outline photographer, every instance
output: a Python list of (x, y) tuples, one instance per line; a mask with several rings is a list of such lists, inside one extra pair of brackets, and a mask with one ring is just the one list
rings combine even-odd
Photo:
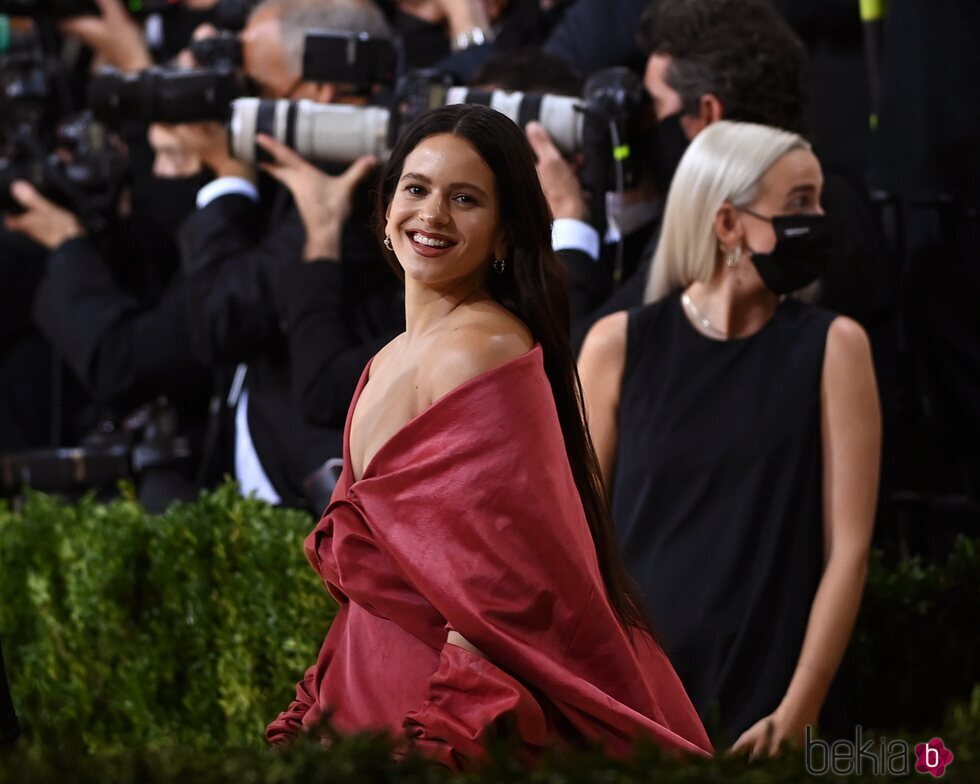
[[(161, 216), (120, 215), (104, 230), (90, 233), (75, 214), (44, 197), (29, 182), (14, 182), (10, 193), (25, 211), (5, 218), (6, 228), (24, 234), (48, 251), (43, 273), (34, 296), (33, 315), (35, 323), (58, 356), (63, 358), (98, 408), (100, 417), (116, 420), (142, 404), (165, 397), (177, 415), (181, 431), (199, 437), (205, 423), (210, 374), (191, 352), (185, 317), (183, 286), (174, 264), (176, 247), (165, 239), (175, 226), (160, 225)], [(163, 496), (188, 496), (190, 490), (175, 476)]]
[[(181, 181), (149, 182), (151, 157), (145, 144), (127, 145), (86, 114), (74, 114), (57, 88), (58, 70), (35, 36), (22, 39), (17, 62), (27, 75), (43, 73), (44, 79), (29, 82), (44, 87), (21, 98), (9, 98), (3, 131), (5, 157), (4, 230), (24, 241), (11, 247), (15, 263), (31, 269), (36, 279), (21, 291), (34, 323), (15, 337), (4, 357), (4, 367), (17, 374), (20, 389), (30, 387), (35, 403), (28, 416), (38, 421), (16, 429), (3, 424), (3, 450), (10, 451), (75, 444), (93, 428), (105, 421), (117, 425), (133, 409), (166, 396), (185, 433), (203, 425), (207, 409), (207, 372), (190, 354), (173, 236), (178, 221)], [(74, 372), (62, 375), (61, 360)]]
[[(224, 129), (215, 123), (171, 127), (186, 150), (197, 155), (218, 178), (199, 191), (197, 212), (181, 227), (180, 238), (194, 345), (200, 356), (211, 366), (239, 367), (228, 401), (234, 409), (235, 472), (244, 492), (254, 492), (273, 503), (305, 505), (307, 492), (303, 482), (330, 458), (339, 456), (343, 416), (364, 360), (331, 362), (336, 357), (329, 344), (305, 343), (306, 324), (319, 318), (344, 340), (358, 342), (399, 330), (384, 292), (395, 290), (397, 282), (384, 264), (370, 229), (367, 194), (354, 198), (347, 221), (343, 221), (346, 196), (330, 201), (339, 204), (326, 237), (306, 230), (292, 196), (271, 177), (258, 176), (250, 166), (231, 157)], [(263, 98), (313, 99), (320, 102), (360, 99), (341, 84), (304, 82), (301, 66), (306, 29), (344, 29), (387, 38), (387, 27), (377, 8), (363, 0), (268, 0), (253, 11), (240, 37), (244, 69)], [(314, 381), (328, 389), (333, 402), (312, 411), (303, 401), (305, 387)], [(314, 379), (306, 375), (310, 355), (327, 355), (332, 365)], [(363, 160), (339, 179), (347, 193), (369, 167)], [(301, 210), (319, 207), (317, 197), (298, 199)], [(296, 184), (286, 170), (277, 170), (284, 181)], [(304, 411), (323, 426), (316, 426), (301, 417)], [(279, 157), (287, 168), (298, 161)], [(319, 217), (311, 225), (326, 226)], [(334, 261), (316, 261), (326, 255)]]

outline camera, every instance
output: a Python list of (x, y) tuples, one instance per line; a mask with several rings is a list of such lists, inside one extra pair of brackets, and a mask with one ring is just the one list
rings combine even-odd
[(55, 151), (49, 152), (37, 139), (20, 137), (8, 155), (0, 159), (0, 212), (19, 214), (23, 210), (10, 193), (10, 185), (17, 180), (28, 181), (47, 199), (72, 211), (92, 231), (100, 231), (108, 224), (114, 214), (118, 195), (126, 174), (126, 159), (111, 143), (106, 128), (93, 120), (89, 113), (81, 113), (58, 122), (53, 144)]
[(250, 98), (237, 99), (233, 104), (229, 129), (231, 152), (236, 158), (251, 162), (262, 159), (254, 140), (259, 132), (270, 135), (310, 160), (326, 162), (350, 162), (360, 155), (371, 154), (383, 159), (388, 155), (401, 129), (425, 111), (443, 105), (457, 103), (482, 103), (502, 112), (519, 124), (538, 119), (554, 138), (557, 146), (567, 153), (582, 149), (585, 116), (581, 99), (573, 97), (501, 91), (481, 91), (449, 86), (447, 77), (435, 71), (412, 71), (400, 80), (392, 107), (319, 104), (309, 101), (269, 100)]
[(243, 62), (242, 48), (237, 33), (230, 30), (220, 30), (216, 35), (191, 42), (189, 49), (196, 63), (203, 67), (226, 66), (240, 67)]
[(224, 64), (210, 67), (192, 69), (150, 68), (134, 74), (125, 74), (113, 71), (104, 72), (91, 81), (87, 100), (96, 118), (111, 125), (117, 125), (126, 120), (138, 120), (173, 124), (209, 121), (224, 121), (228, 119), (232, 100), (246, 93), (245, 80), (232, 65)]
[(649, 121), (649, 100), (640, 79), (626, 68), (609, 68), (592, 75), (581, 97), (471, 89), (452, 85), (451, 77), (434, 70), (415, 70), (401, 74), (398, 44), (361, 34), (319, 30), (306, 33), (303, 63), (303, 79), (351, 84), (363, 90), (378, 85), (395, 86), (386, 106), (357, 107), (246, 98), (234, 101), (230, 123), (231, 154), (250, 163), (263, 157), (255, 142), (256, 133), (265, 133), (290, 146), (302, 156), (315, 161), (348, 162), (365, 153), (385, 158), (397, 139), (400, 130), (425, 111), (446, 104), (473, 103), (486, 105), (508, 116), (521, 127), (533, 120), (541, 122), (559, 149), (566, 154), (585, 152), (589, 168), (586, 182), (598, 192), (632, 187), (639, 180), (641, 160), (631, 151), (643, 149), (644, 123)]
[(102, 229), (114, 211), (115, 203), (125, 172), (125, 162), (119, 151), (111, 145), (106, 128), (94, 121), (90, 114), (70, 114), (61, 99), (51, 61), (44, 55), (36, 28), (8, 31), (0, 71), (0, 212), (19, 213), (22, 209), (9, 192), (14, 180), (28, 181), (46, 198), (73, 211), (93, 232)]
[(372, 37), (365, 33), (330, 30), (310, 30), (305, 35), (302, 69), (303, 79), (307, 81), (349, 84), (365, 92), (376, 85), (393, 84), (396, 80), (400, 57), (395, 45), (390, 39)]
[(107, 420), (83, 438), (79, 447), (42, 449), (16, 453), (0, 454), (0, 497), (15, 497), (28, 487), (45, 492), (80, 493), (91, 489), (110, 490), (119, 479), (144, 477), (155, 471), (185, 467), (192, 453), (187, 438), (179, 435), (176, 411), (164, 398), (142, 406), (117, 424)]

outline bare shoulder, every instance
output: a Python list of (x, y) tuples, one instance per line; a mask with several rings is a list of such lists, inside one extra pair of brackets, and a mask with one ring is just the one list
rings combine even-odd
[(391, 357), (397, 354), (404, 340), (405, 334), (404, 332), (398, 335), (382, 347), (374, 356), (371, 361), (371, 367), (370, 376), (374, 376), (379, 370), (383, 369)]
[(838, 316), (832, 321), (827, 334), (824, 365), (825, 371), (839, 369), (843, 372), (871, 364), (871, 351), (870, 342), (866, 332), (860, 324), (853, 319), (843, 316)]
[(534, 339), (527, 327), (517, 318), (502, 308), (492, 308), (469, 313), (440, 337), (438, 348), (425, 361), (426, 371), (424, 375), (431, 400), (435, 400), (475, 377), (527, 354), (534, 347)]
[(628, 315), (626, 311), (619, 311), (604, 317), (595, 323), (588, 333), (583, 344), (580, 357), (580, 366), (585, 367), (596, 365), (622, 364), (625, 359), (627, 340), (627, 331)]

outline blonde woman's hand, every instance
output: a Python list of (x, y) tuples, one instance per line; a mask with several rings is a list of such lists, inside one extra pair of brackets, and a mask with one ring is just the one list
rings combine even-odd
[(729, 751), (730, 754), (748, 754), (750, 760), (761, 758), (778, 756), (783, 745), (802, 746), (806, 726), (816, 724), (816, 717), (806, 717), (781, 707), (771, 714), (761, 719), (740, 735)]

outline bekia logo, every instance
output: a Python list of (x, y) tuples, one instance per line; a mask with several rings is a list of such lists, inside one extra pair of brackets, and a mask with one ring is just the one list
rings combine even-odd
[[(816, 776), (831, 774), (838, 776), (870, 774), (876, 776), (900, 776), (909, 774), (913, 750), (908, 742), (901, 740), (890, 740), (886, 738), (864, 738), (862, 725), (857, 725), (853, 742), (849, 740), (838, 740), (831, 742), (813, 738), (811, 726), (805, 727), (805, 767), (808, 774)], [(938, 778), (943, 776), (947, 766), (952, 763), (954, 756), (940, 738), (934, 738), (927, 742), (918, 744), (914, 747), (915, 771)]]
[(939, 738), (933, 738), (927, 743), (921, 743), (915, 746), (916, 762), (916, 771), (920, 773), (926, 773), (939, 778), (945, 774), (945, 768), (953, 761), (954, 756), (950, 750), (945, 747), (943, 741)]

